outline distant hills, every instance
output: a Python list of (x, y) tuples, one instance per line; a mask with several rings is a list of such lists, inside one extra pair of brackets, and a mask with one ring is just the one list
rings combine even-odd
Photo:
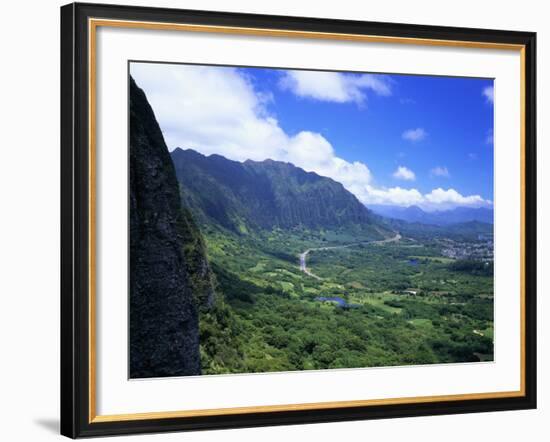
[(493, 210), (486, 208), (477, 208), (459, 207), (450, 210), (427, 212), (416, 206), (405, 207), (388, 205), (367, 205), (373, 212), (384, 217), (415, 223), (428, 224), (439, 226), (445, 226), (460, 223), (466, 223), (475, 221), (483, 223), (493, 223)]
[(343, 229), (374, 238), (388, 236), (392, 234), (384, 224), (351, 193), (336, 181), (304, 170), (291, 164), (272, 160), (237, 162), (218, 155), (205, 156), (191, 149), (176, 148), (171, 154), (184, 204), (190, 209), (197, 220), (217, 224), (237, 233), (243, 234), (259, 229), (270, 230), (274, 228), (289, 229), (300, 227), (318, 230), (339, 230)]
[(411, 222), (390, 218), (381, 218), (388, 228), (398, 231), (404, 236), (420, 240), (429, 240), (437, 238), (448, 238), (461, 241), (459, 240), (469, 241), (483, 239), (491, 239), (493, 235), (493, 224), (476, 221), (472, 221), (442, 225), (427, 224), (421, 223)]

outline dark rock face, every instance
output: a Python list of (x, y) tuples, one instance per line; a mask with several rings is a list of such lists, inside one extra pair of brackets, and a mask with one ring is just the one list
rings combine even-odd
[(143, 91), (130, 78), (130, 332), (130, 378), (194, 375), (201, 373), (199, 346), (198, 313), (191, 287), (184, 250), (184, 234), (189, 223), (182, 210), (178, 185), (172, 161), (154, 114)]

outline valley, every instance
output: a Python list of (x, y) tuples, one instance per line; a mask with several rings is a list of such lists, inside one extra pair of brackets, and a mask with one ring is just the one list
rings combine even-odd
[[(239, 236), (211, 227), (205, 233), (208, 253), (219, 285), (218, 289), (225, 297), (233, 323), (232, 347), (238, 351), (228, 362), (219, 354), (211, 354), (203, 360), (203, 372), (211, 374), (337, 368), (346, 368), (492, 360), (493, 317), (492, 275), (453, 269), (456, 261), (443, 257), (441, 245), (436, 241), (421, 241), (395, 236), (382, 240), (350, 244), (341, 244), (326, 239), (341, 236), (299, 229), (289, 232), (277, 230), (256, 235)], [(207, 346), (211, 337), (202, 335), (200, 345)]]
[(437, 226), (385, 218), (371, 212), (339, 183), (289, 164), (270, 160), (235, 162), (218, 155), (205, 156), (191, 150), (176, 149), (172, 154), (183, 203), (194, 219), (204, 243), (204, 252), (212, 272), (213, 302), (201, 308), (199, 319), (202, 374), (241, 373), (489, 361), (493, 358), (493, 298), (492, 261), (482, 256), (469, 257), (468, 252), (492, 250), (492, 225), (478, 222)]

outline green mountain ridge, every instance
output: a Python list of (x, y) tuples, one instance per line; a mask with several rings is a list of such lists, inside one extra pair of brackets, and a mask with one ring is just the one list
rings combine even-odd
[(207, 157), (191, 149), (176, 148), (171, 154), (179, 183), (184, 205), (190, 208), (197, 221), (216, 224), (236, 233), (245, 234), (251, 231), (279, 229), (342, 230), (351, 231), (363, 237), (378, 238), (389, 236), (393, 233), (368, 209), (340, 183), (312, 172), (308, 172), (291, 164), (273, 160), (237, 162), (216, 154)]

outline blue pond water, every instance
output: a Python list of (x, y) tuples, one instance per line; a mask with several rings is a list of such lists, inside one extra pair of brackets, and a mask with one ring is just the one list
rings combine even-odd
[(333, 302), (337, 303), (339, 307), (354, 308), (356, 308), (360, 306), (357, 304), (350, 304), (346, 302), (343, 298), (337, 297), (316, 297), (315, 299), (316, 301), (325, 302)]

